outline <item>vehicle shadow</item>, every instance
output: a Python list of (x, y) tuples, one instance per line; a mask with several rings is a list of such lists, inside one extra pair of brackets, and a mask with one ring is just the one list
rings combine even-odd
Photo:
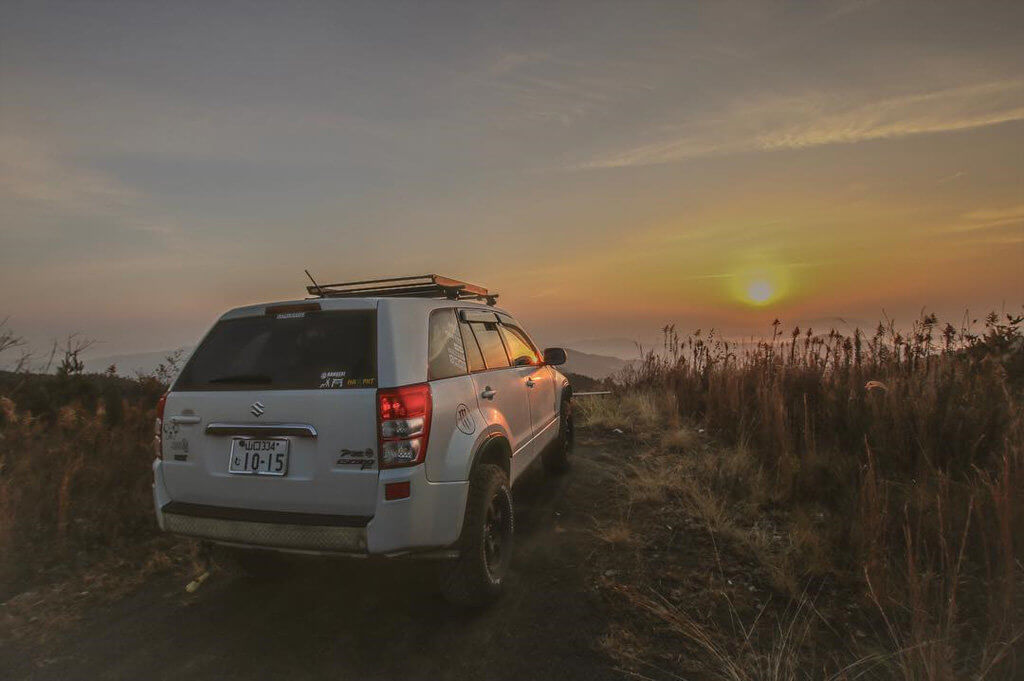
[(580, 476), (553, 477), (538, 467), (526, 472), (514, 489), (517, 513), (516, 546), (506, 594), (490, 608), (473, 611), (450, 605), (440, 597), (436, 585), (437, 562), (409, 560), (299, 560), (278, 580), (263, 582), (247, 579), (228, 569), (217, 569), (195, 594), (186, 594), (178, 574), (157, 577), (129, 598), (92, 611), (71, 633), (50, 645), (42, 658), (23, 658), (11, 678), (42, 679), (348, 679), (510, 679), (555, 678), (596, 680), (617, 677), (596, 647), (604, 631), (599, 602), (577, 569), (594, 546), (589, 530), (590, 516), (586, 507), (592, 485)]
[[(531, 576), (536, 546), (542, 545), (564, 482), (534, 466), (515, 487), (517, 552), (509, 579), (509, 594), (486, 610), (468, 610), (446, 603), (437, 592), (436, 577), (442, 566), (438, 561), (399, 559), (296, 560), (285, 579), (270, 584), (229, 573), (174, 616), (176, 633), (165, 655), (174, 656), (172, 649), (192, 651), (191, 670), (225, 677), (291, 676), (295, 665), (311, 664), (307, 671), (315, 676), (326, 662), (328, 668), (342, 668), (360, 678), (521, 678), (535, 672), (538, 652), (566, 638), (563, 631), (555, 635), (529, 614), (539, 607), (548, 612), (565, 594), (549, 593), (550, 585), (535, 585)], [(563, 604), (564, 615), (578, 609)], [(552, 651), (553, 660), (565, 653)]]

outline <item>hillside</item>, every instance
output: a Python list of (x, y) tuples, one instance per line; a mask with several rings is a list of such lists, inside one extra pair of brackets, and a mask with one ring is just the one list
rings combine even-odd
[(567, 362), (561, 369), (562, 371), (581, 375), (596, 379), (605, 379), (619, 372), (627, 366), (633, 363), (617, 357), (587, 353), (567, 348)]
[[(103, 373), (111, 366), (115, 366), (117, 374), (123, 376), (134, 376), (138, 374), (151, 374), (174, 350), (159, 351), (101, 356), (84, 360), (84, 372), (89, 373)], [(597, 379), (604, 379), (616, 373), (631, 363), (618, 357), (588, 353), (573, 349), (567, 349), (568, 361), (564, 367), (565, 371)], [(192, 347), (183, 348), (186, 357), (191, 351)]]

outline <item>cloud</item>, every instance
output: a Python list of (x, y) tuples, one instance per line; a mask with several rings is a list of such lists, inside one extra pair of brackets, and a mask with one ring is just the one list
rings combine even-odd
[(672, 136), (596, 157), (573, 167), (577, 169), (616, 168), (671, 163), (699, 157), (756, 151), (798, 149), (978, 128), (1024, 119), (1024, 80), (1007, 80), (871, 100), (845, 95), (815, 93), (808, 95), (782, 97), (771, 96), (735, 101), (720, 111), (712, 111), (676, 127)]
[(1001, 223), (1009, 221), (1024, 220), (1024, 204), (999, 208), (990, 208), (971, 211), (963, 215), (966, 219), (974, 221), (980, 221), (984, 223)]
[(878, 5), (879, 0), (845, 0), (837, 3), (833, 9), (827, 13), (824, 19), (825, 22), (830, 22), (845, 18), (849, 15), (871, 9)]
[(134, 192), (106, 175), (68, 162), (46, 144), (26, 137), (4, 136), (0, 138), (0, 192), (14, 198), (70, 208), (76, 210), (124, 204), (134, 198)]
[(960, 221), (942, 230), (944, 234), (966, 244), (1016, 244), (1024, 242), (1024, 204), (1009, 206), (977, 209), (964, 213), (961, 217)]
[(81, 248), (87, 235), (91, 243), (106, 240), (106, 248), (117, 247), (123, 249), (134, 240), (124, 238), (130, 234), (140, 238), (147, 244), (157, 242), (163, 244), (180, 243), (179, 230), (174, 220), (149, 208), (147, 196), (106, 173), (95, 170), (79, 162), (52, 143), (30, 136), (2, 135), (0, 139), (0, 199), (6, 206), (3, 236), (58, 243), (62, 248), (53, 248), (51, 256), (62, 250), (80, 257), (85, 253)]

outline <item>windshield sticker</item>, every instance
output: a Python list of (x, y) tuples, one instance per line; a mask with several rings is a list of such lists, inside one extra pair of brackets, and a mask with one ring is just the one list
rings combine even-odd
[(374, 387), (376, 384), (376, 378), (350, 378), (345, 380), (345, 387), (353, 388), (362, 387)]
[(306, 316), (306, 312), (293, 312), (289, 313), (285, 313), (277, 314), (275, 318), (280, 320), (281, 319), (289, 319), (302, 318)]
[(332, 389), (345, 387), (345, 381), (346, 371), (329, 371), (320, 373), (320, 389)]
[(449, 362), (452, 366), (463, 372), (467, 371), (467, 365), (466, 356), (461, 333), (456, 319), (453, 314), (448, 320), (445, 326), (444, 332), (448, 338), (448, 343), (446, 343)]
[(448, 345), (448, 355), (450, 364), (464, 373), (467, 368), (467, 364), (465, 352), (461, 337), (456, 326), (456, 335), (452, 336), (451, 341)]

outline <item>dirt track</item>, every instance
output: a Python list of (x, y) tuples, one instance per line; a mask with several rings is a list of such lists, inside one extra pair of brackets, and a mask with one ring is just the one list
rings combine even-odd
[(155, 578), (125, 600), (95, 610), (44, 646), (0, 648), (0, 677), (7, 679), (511, 679), (622, 679), (597, 646), (606, 628), (601, 600), (591, 586), (588, 558), (600, 548), (589, 529), (611, 492), (605, 466), (598, 462), (601, 446), (594, 444), (577, 445), (575, 466), (567, 477), (556, 479), (532, 470), (517, 488), (517, 543), (507, 595), (489, 611), (471, 615), (446, 604), (435, 592), (430, 564), (352, 562), (300, 565), (286, 583), (263, 586), (220, 571), (194, 595), (185, 595), (182, 577), (168, 574)]

